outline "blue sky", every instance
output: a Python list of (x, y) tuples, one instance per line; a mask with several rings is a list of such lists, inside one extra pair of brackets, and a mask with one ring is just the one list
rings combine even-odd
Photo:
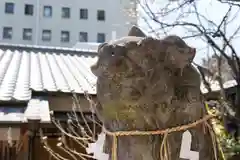
[[(218, 24), (221, 22), (222, 18), (228, 10), (229, 9), (229, 5), (220, 3), (216, 0), (197, 0), (196, 3), (197, 8), (199, 13), (200, 13), (216, 24)], [(190, 39), (186, 39), (186, 42), (191, 46), (196, 48), (197, 50), (197, 54), (194, 60), (197, 63), (201, 63), (202, 58), (212, 54), (211, 49), (209, 49), (209, 47), (202, 39), (198, 38), (192, 38)], [(229, 20), (235, 18), (232, 22), (227, 25), (227, 29), (226, 30), (227, 36), (231, 36), (237, 29), (240, 25), (240, 16), (239, 18), (240, 13), (237, 8), (233, 8), (230, 15)], [(151, 9), (155, 12), (159, 10), (163, 10), (165, 8), (171, 9), (170, 8), (178, 5), (178, 2), (172, 2), (167, 8), (166, 5), (169, 2), (166, 0), (156, 0), (151, 4), (150, 0), (146, 0), (150, 5)], [(172, 23), (174, 22), (176, 18), (179, 14), (189, 10), (189, 8), (186, 8), (181, 11), (177, 11), (165, 17), (159, 17), (160, 20), (165, 22)], [(175, 28), (167, 32), (169, 34), (174, 34), (178, 35), (182, 37), (183, 36), (191, 35), (192, 34), (189, 30), (189, 29), (184, 28), (180, 27), (182, 28)], [(191, 22), (197, 24), (198, 24), (198, 22), (195, 14), (191, 14), (186, 17), (181, 19), (181, 21)], [(149, 28), (146, 24), (145, 21), (141, 18), (139, 18), (139, 25), (145, 32), (149, 32)], [(238, 50), (240, 49), (240, 44), (238, 44), (239, 35), (238, 33), (232, 42), (237, 51)], [(157, 24), (148, 19), (148, 20), (153, 28), (160, 28), (159, 24)], [(214, 26), (212, 26), (204, 20), (203, 19), (203, 23), (206, 28), (211, 28)], [(139, 17), (140, 17), (144, 16), (143, 11), (142, 11), (139, 6)], [(160, 37), (160, 38), (165, 36), (161, 30), (159, 31)], [(222, 41), (217, 39), (218, 43), (218, 44), (222, 45)], [(183, 0), (178, 0), (181, 1)]]

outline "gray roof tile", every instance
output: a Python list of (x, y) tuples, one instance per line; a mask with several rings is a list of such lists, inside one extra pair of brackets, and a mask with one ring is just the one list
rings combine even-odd
[(27, 106), (24, 105), (15, 107), (11, 106), (0, 106), (0, 123), (3, 122), (18, 122), (16, 123), (25, 122), (29, 120), (27, 119), (39, 119), (44, 123), (48, 123), (51, 121), (50, 116), (49, 104), (47, 99), (42, 97), (34, 97), (28, 102)]
[(31, 99), (32, 90), (42, 92), (48, 92), (83, 93), (86, 91), (91, 94), (95, 94), (96, 92), (95, 85), (96, 81), (96, 77), (92, 74), (90, 70), (90, 66), (97, 60), (96, 54), (90, 54), (92, 51), (73, 49), (49, 48), (40, 47), (32, 46), (24, 46), (0, 45), (0, 101), (21, 100), (25, 101)]

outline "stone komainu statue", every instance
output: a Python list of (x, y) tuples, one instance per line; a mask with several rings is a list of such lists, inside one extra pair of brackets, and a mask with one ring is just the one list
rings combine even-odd
[[(133, 27), (130, 31), (128, 36), (122, 38), (108, 43), (101, 44), (98, 49), (99, 58), (96, 64), (91, 67), (92, 72), (97, 76), (97, 96), (99, 104), (97, 108), (105, 127), (110, 131), (120, 131), (139, 130), (141, 131), (156, 130), (173, 127), (192, 122), (201, 118), (204, 114), (204, 107), (200, 100), (200, 78), (198, 72), (190, 65), (195, 55), (195, 49), (189, 46), (179, 37), (174, 35), (166, 37), (160, 40), (148, 37), (137, 27)], [(118, 160), (160, 160), (159, 153), (162, 135), (155, 135), (153, 136), (135, 136), (119, 137), (118, 150)], [(189, 130), (195, 139), (192, 145), (192, 149), (200, 152), (200, 160), (213, 160), (211, 140), (209, 134), (203, 134), (202, 130), (203, 126), (201, 125)], [(182, 132), (169, 134), (168, 139), (170, 150), (169, 156), (173, 160), (180, 160), (179, 156)], [(105, 148), (107, 153), (111, 153), (111, 137), (107, 137)]]

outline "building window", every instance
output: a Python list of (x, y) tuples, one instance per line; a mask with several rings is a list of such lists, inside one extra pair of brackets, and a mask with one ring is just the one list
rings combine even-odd
[(79, 35), (79, 41), (82, 42), (87, 42), (88, 40), (88, 33), (86, 32), (80, 32)]
[(88, 9), (83, 8), (81, 9), (80, 10), (80, 19), (88, 19)]
[(105, 11), (103, 10), (98, 10), (97, 13), (97, 20), (100, 21), (105, 21)]
[(28, 28), (24, 28), (23, 31), (23, 40), (28, 40), (28, 41), (32, 40), (32, 29)]
[(61, 31), (61, 42), (69, 42), (70, 40), (70, 32), (68, 31)]
[(9, 14), (13, 14), (14, 12), (14, 3), (5, 3), (5, 13)]
[(105, 38), (106, 38), (104, 33), (98, 33), (97, 36), (97, 42), (100, 43), (104, 43), (105, 42)]
[(4, 27), (3, 30), (3, 39), (12, 39), (12, 33), (13, 35), (12, 27)]
[(63, 7), (62, 10), (62, 18), (70, 18), (70, 8), (66, 7)]
[(42, 41), (51, 41), (51, 30), (43, 30), (42, 33)]
[(25, 15), (33, 15), (34, 10), (33, 12), (34, 9), (34, 6), (30, 4), (25, 4), (25, 10), (24, 8)]
[(52, 17), (52, 6), (44, 6), (43, 11), (43, 16), (46, 17)]

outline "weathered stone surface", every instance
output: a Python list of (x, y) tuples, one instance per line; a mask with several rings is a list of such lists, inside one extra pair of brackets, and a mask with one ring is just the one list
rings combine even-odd
[[(120, 131), (139, 130), (143, 131), (150, 130), (158, 130), (181, 125), (189, 123), (199, 119), (205, 114), (203, 105), (200, 99), (200, 79), (196, 70), (190, 65), (195, 55), (195, 49), (188, 46), (182, 39), (177, 36), (169, 36), (161, 40), (156, 39), (149, 37), (143, 38), (144, 33), (134, 36), (135, 32), (131, 31), (128, 36), (99, 46), (99, 59), (95, 65), (91, 68), (93, 73), (98, 77), (97, 86), (97, 95), (99, 103), (97, 109), (100, 114), (106, 128), (110, 131)], [(160, 160), (160, 147), (163, 136), (158, 136), (135, 136), (119, 137), (118, 146), (118, 160)], [(193, 137), (192, 150), (200, 152), (200, 160), (214, 160), (211, 138), (207, 130), (203, 131), (203, 125), (199, 125), (189, 130)], [(181, 160), (179, 156), (182, 136), (183, 131), (169, 134), (168, 138), (170, 154), (170, 159), (175, 160)], [(106, 152), (111, 154), (111, 137), (107, 137), (106, 144)]]
[(129, 32), (128, 35), (129, 36), (133, 36), (142, 37), (146, 37), (145, 33), (136, 26), (132, 26), (132, 27)]

